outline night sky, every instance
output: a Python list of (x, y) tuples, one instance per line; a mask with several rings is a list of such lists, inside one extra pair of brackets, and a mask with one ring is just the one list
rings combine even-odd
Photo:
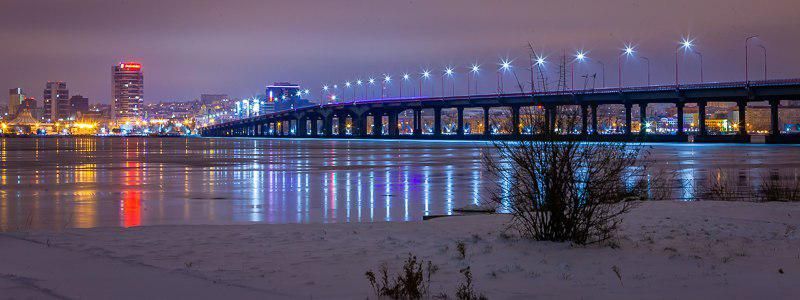
[[(66, 80), (72, 94), (82, 94), (94, 102), (109, 103), (111, 66), (124, 59), (144, 63), (146, 102), (195, 99), (202, 93), (226, 93), (234, 97), (249, 97), (262, 92), (265, 85), (274, 81), (294, 81), (312, 90), (312, 96), (318, 96), (322, 85), (387, 73), (396, 76), (405, 71), (416, 74), (425, 66), (438, 73), (448, 64), (457, 67), (460, 91), (465, 89), (464, 71), (475, 60), (482, 66), (480, 89), (484, 92), (495, 91), (495, 73), (499, 58), (507, 56), (515, 60), (521, 80), (528, 81), (526, 42), (532, 42), (549, 57), (550, 79), (556, 80), (556, 58), (564, 48), (570, 53), (579, 48), (588, 50), (590, 59), (604, 61), (608, 86), (617, 86), (617, 55), (625, 42), (637, 44), (637, 55), (651, 58), (654, 83), (673, 83), (673, 51), (681, 37), (690, 34), (704, 56), (706, 81), (743, 80), (744, 40), (748, 35), (761, 35), (754, 45), (763, 44), (769, 51), (769, 77), (800, 77), (800, 0), (709, 0), (511, 1), (507, 0), (393, 1), (361, 0), (325, 1), (295, 0), (275, 1), (253, 0), (210, 1), (186, 0), (132, 1), (116, 0), (1, 0), (0, 5), (0, 86), (4, 90), (20, 86), (31, 96), (41, 99), (46, 80)], [(645, 68), (642, 60), (631, 60), (624, 65), (627, 85), (645, 84)], [(688, 52), (681, 61), (681, 80), (698, 81), (698, 57)], [(762, 48), (752, 47), (751, 78), (763, 78)], [(599, 63), (579, 65), (576, 74), (600, 72)]]

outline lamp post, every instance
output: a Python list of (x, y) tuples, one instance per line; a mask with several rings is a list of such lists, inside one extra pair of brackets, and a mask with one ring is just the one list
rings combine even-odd
[[(422, 97), (422, 93), (423, 79), (428, 79), (430, 76), (430, 71), (428, 70), (423, 70), (420, 77), (419, 78), (419, 97)], [(433, 87), (431, 87), (431, 96), (433, 96)]]
[(749, 86), (749, 41), (754, 38), (758, 37), (758, 35), (754, 35), (747, 37), (745, 40), (745, 81)]
[(497, 88), (498, 94), (504, 93), (504, 81), (503, 74), (508, 71), (512, 68), (511, 61), (507, 59), (502, 59), (500, 64), (500, 68), (497, 71)]
[(381, 98), (382, 100), (385, 96), (385, 93), (386, 87), (389, 83), (391, 81), (391, 77), (388, 75), (384, 74), (384, 77), (382, 81), (381, 82)]
[(586, 53), (581, 50), (582, 51), (577, 51), (575, 55), (575, 58), (570, 65), (571, 67), (571, 90), (574, 91), (574, 64), (577, 62), (583, 62), (587, 57), (586, 58)]
[[(536, 62), (535, 64), (541, 75), (542, 71), (541, 72), (541, 68), (546, 62), (546, 61), (545, 57), (537, 56)], [(542, 78), (543, 80), (541, 89), (542, 91), (546, 91), (546, 82), (544, 82), (544, 78)], [(532, 94), (536, 93), (534, 92), (536, 91), (532, 91)]]
[(766, 82), (767, 78), (767, 51), (766, 47), (762, 45), (757, 45), (763, 50), (764, 66), (764, 79)]
[(475, 87), (476, 95), (478, 92), (478, 82), (477, 77), (478, 73), (480, 70), (480, 66), (477, 64), (473, 64), (470, 69), (469, 73), (467, 77), (467, 92), (468, 96), (471, 95), (470, 82), (471, 80), (469, 75), (472, 74), (472, 76), (475, 80)]
[(647, 78), (647, 84), (648, 86), (651, 85), (650, 76), (650, 59), (647, 57), (639, 57), (646, 62)]
[[(346, 81), (345, 83), (345, 87), (349, 89), (350, 87), (351, 89), (351, 83), (350, 81)], [(354, 95), (353, 100), (355, 100), (355, 92)], [(354, 89), (353, 89), (354, 91), (356, 90)], [(344, 99), (344, 96), (343, 97)]]
[(448, 77), (452, 77), (452, 76), (454, 73), (453, 69), (451, 67), (447, 67), (444, 71), (441, 78), (442, 96), (443, 97), (445, 97), (445, 78)]
[(403, 88), (403, 82), (409, 80), (410, 76), (408, 73), (404, 73), (402, 77), (402, 79), (399, 84), (400, 90), (399, 94), (399, 98), (402, 98)]
[(374, 78), (370, 78), (368, 79), (368, 83), (369, 84), (365, 85), (365, 99), (368, 99), (369, 95), (368, 94), (369, 86), (373, 85), (375, 84), (375, 80)]
[(692, 40), (688, 38), (684, 38), (678, 46), (676, 47), (675, 52), (675, 84), (676, 88), (679, 87), (679, 64), (678, 57), (679, 53), (678, 53), (680, 49), (684, 49), (691, 50), (693, 40)]
[[(356, 81), (356, 85), (358, 86), (362, 86), (363, 83), (362, 80), (358, 79)], [(358, 97), (356, 97), (357, 89), (355, 86), (353, 90), (354, 98), (354, 99)]]
[(700, 82), (703, 83), (704, 83), (703, 74), (703, 57), (702, 53), (698, 51), (694, 51), (694, 53), (698, 55), (699, 59), (700, 67)]
[(601, 66), (601, 77), (602, 87), (604, 88), (606, 87), (605, 76), (605, 65), (602, 61), (598, 60), (595, 61)]
[(634, 47), (630, 45), (626, 45), (622, 52), (618, 57), (618, 88), (622, 88), (623, 87), (622, 78), (622, 65), (621, 60), (623, 56), (624, 56), (628, 57), (633, 55), (634, 51)]

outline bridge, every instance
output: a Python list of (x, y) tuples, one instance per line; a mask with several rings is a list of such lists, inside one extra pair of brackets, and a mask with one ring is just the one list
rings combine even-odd
[[(649, 86), (637, 87), (590, 89), (548, 92), (506, 93), (441, 97), (412, 97), (360, 100), (325, 104), (281, 111), (204, 127), (200, 131), (202, 136), (215, 137), (341, 138), (420, 139), (460, 140), (523, 139), (534, 138), (544, 130), (560, 132), (565, 139), (574, 138), (595, 141), (703, 142), (749, 142), (751, 137), (747, 126), (753, 127), (747, 119), (748, 103), (769, 103), (769, 129), (764, 138), (766, 143), (800, 143), (800, 135), (783, 133), (780, 127), (781, 100), (794, 101), (800, 100), (800, 79), (774, 80)], [(734, 122), (709, 129), (708, 109), (728, 105)], [(574, 129), (560, 129), (553, 125), (557, 113), (566, 109), (574, 111), (580, 121)], [(667, 108), (676, 117), (657, 120), (648, 119), (648, 107)], [(543, 115), (545, 125), (538, 128), (520, 116)], [(603, 113), (614, 106), (619, 108), (619, 114)], [(691, 110), (691, 124), (686, 124), (686, 110)], [(651, 125), (655, 123), (672, 123), (662, 129)], [(638, 117), (634, 118), (634, 106), (638, 107)]]

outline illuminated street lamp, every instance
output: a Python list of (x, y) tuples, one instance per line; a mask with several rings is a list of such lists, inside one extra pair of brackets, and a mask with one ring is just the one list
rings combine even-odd
[(505, 59), (501, 59), (500, 66), (498, 70), (497, 71), (497, 90), (498, 94), (504, 93), (504, 78), (503, 74), (511, 70), (512, 67), (511, 60)]
[(689, 50), (693, 47), (693, 40), (687, 37), (688, 38), (683, 38), (682, 40), (676, 48), (675, 51), (675, 86), (679, 88), (679, 63), (678, 59), (679, 55), (679, 50), (684, 49), (684, 51)]
[(365, 85), (365, 99), (368, 99), (368, 92), (369, 86), (371, 86), (375, 84), (375, 80), (374, 78), (370, 78), (368, 79), (368, 83), (369, 84)]
[(470, 83), (471, 80), (469, 75), (471, 74), (472, 76), (475, 80), (475, 90), (477, 95), (478, 93), (478, 83), (477, 76), (480, 70), (480, 67), (477, 63), (472, 65), (469, 71), (467, 78), (467, 85), (468, 91), (467, 89), (467, 93), (469, 96), (471, 92)]
[[(429, 70), (425, 69), (424, 69), (422, 73), (420, 73), (419, 82), (419, 97), (422, 97), (422, 93), (423, 79), (429, 79), (431, 75)], [(433, 96), (433, 86), (431, 89), (431, 96)]]
[(576, 51), (575, 58), (570, 65), (571, 65), (571, 88), (574, 92), (574, 67), (575, 63), (579, 63), (584, 61), (588, 58), (586, 55), (587, 53), (582, 50)]
[(634, 56), (633, 55), (635, 51), (634, 46), (627, 44), (623, 50), (622, 48), (622, 52), (618, 57), (618, 87), (621, 88), (623, 87), (622, 76), (622, 65), (621, 61), (623, 56), (628, 57)]
[[(448, 77), (453, 77), (454, 71), (452, 67), (446, 67), (444, 71), (441, 79), (442, 91), (442, 97), (445, 97), (445, 78)], [(453, 95), (454, 93), (454, 87), (453, 89)]]
[(391, 80), (391, 78), (390, 76), (385, 74), (383, 79), (381, 83), (381, 99), (383, 99), (385, 93), (384, 92), (387, 86)]
[(399, 94), (399, 98), (402, 98), (403, 88), (403, 82), (407, 81), (410, 79), (410, 75), (408, 73), (404, 73), (402, 77), (402, 79), (399, 83), (400, 90)]
[[(351, 89), (352, 85), (350, 81), (346, 81), (345, 83), (345, 87), (349, 89), (350, 87)], [(355, 100), (355, 88), (353, 88), (353, 99), (351, 100)]]

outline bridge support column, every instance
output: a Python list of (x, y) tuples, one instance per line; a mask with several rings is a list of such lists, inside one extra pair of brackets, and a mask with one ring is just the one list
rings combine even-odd
[(308, 135), (307, 128), (308, 118), (304, 117), (302, 118), (297, 119), (297, 126), (296, 135), (299, 136), (304, 137)]
[(592, 117), (592, 134), (596, 134), (595, 135), (599, 134), (598, 125), (598, 119), (597, 115), (598, 105), (596, 104), (592, 104), (591, 107), (592, 113), (591, 111)]
[(462, 107), (457, 107), (457, 130), (456, 134), (459, 136), (463, 136), (464, 134), (464, 122), (463, 120), (464, 116), (463, 111), (464, 113), (464, 108)]
[(434, 109), (434, 133), (433, 131), (434, 136), (440, 136), (441, 134), (441, 127), (442, 129), (441, 122), (441, 112), (442, 108), (437, 107), (435, 108)]
[(520, 106), (513, 106), (511, 107), (512, 113), (512, 129), (511, 134), (517, 137), (520, 133)]
[(587, 135), (588, 133), (588, 105), (584, 104), (582, 105), (581, 106), (581, 120), (582, 124), (581, 131), (581, 135)]
[(422, 134), (422, 109), (420, 108), (414, 108), (413, 111), (413, 135), (416, 136), (421, 136)]
[(382, 130), (383, 126), (382, 121), (382, 113), (378, 111), (373, 113), (373, 126), (372, 135), (377, 136), (381, 136), (382, 134)]
[(355, 119), (353, 120), (356, 125), (352, 126), (354, 127), (354, 134), (355, 136), (366, 137), (367, 135), (367, 120), (368, 116), (365, 112), (361, 114), (357, 115)]
[(310, 119), (311, 123), (310, 126), (311, 124), (310, 130), (311, 128), (311, 136), (313, 137), (317, 137), (319, 132), (318, 131), (318, 121), (317, 117), (314, 117)]
[(677, 102), (676, 104), (677, 116), (677, 135), (681, 136), (685, 135), (684, 126), (684, 107), (686, 105), (682, 102)]
[(323, 135), (327, 137), (329, 137), (333, 136), (332, 132), (333, 120), (333, 114), (329, 114), (331, 115), (323, 116)]
[(770, 134), (774, 136), (780, 135), (779, 120), (779, 108), (780, 100), (769, 100), (770, 108)]
[(624, 103), (625, 109), (625, 126), (626, 126), (625, 130), (625, 134), (630, 135), (632, 132), (632, 104), (628, 103)]
[(697, 103), (698, 107), (698, 115), (699, 121), (698, 119), (699, 125), (699, 135), (703, 136), (707, 135), (706, 122), (706, 109), (707, 103), (704, 101), (702, 101)]
[(746, 113), (747, 101), (743, 100), (738, 102), (739, 112), (739, 120), (738, 124), (739, 128), (739, 134), (743, 136), (747, 136), (746, 119)]
[(491, 135), (491, 131), (490, 120), (489, 115), (490, 107), (483, 107), (484, 132), (484, 136), (488, 137)]
[(398, 112), (394, 111), (388, 111), (388, 132), (389, 136), (394, 137), (395, 137), (399, 136), (398, 117)]
[(647, 107), (648, 103), (641, 103), (640, 105), (639, 103), (640, 113), (640, 129), (639, 134), (643, 135), (647, 134)]
[[(346, 114), (339, 114), (337, 118), (337, 130), (338, 130), (337, 134), (340, 136), (344, 136), (346, 135), (347, 127), (346, 129), (347, 123), (346, 123), (348, 115)], [(350, 130), (354, 130), (355, 122), (356, 122), (355, 118), (351, 118), (351, 126), (353, 126), (354, 127)]]
[(552, 119), (551, 121), (552, 115), (552, 107), (550, 106), (545, 106), (544, 109), (544, 128), (543, 132), (548, 134), (553, 132), (552, 125)]

